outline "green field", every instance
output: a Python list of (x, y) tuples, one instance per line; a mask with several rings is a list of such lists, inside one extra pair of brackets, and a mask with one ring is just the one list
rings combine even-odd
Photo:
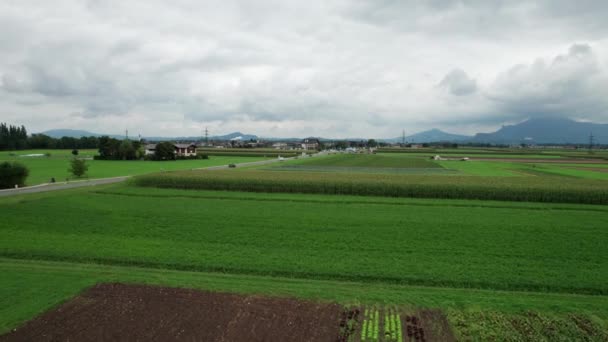
[[(127, 183), (0, 198), (0, 271), (0, 334), (99, 282), (117, 281), (266, 295), (289, 296), (342, 303), (440, 309), (445, 313), (458, 340), (490, 340), (533, 341), (573, 340), (608, 341), (608, 229), (608, 186), (604, 177), (608, 164), (561, 164), (484, 161), (432, 161), (425, 157), (395, 153), (389, 155), (377, 154), (313, 156), (266, 166), (212, 171), (180, 171), (138, 176)], [(386, 170), (413, 170), (422, 174), (399, 173)]]
[(135, 179), (136, 185), (152, 187), (207, 190), (230, 190), (256, 192), (269, 192), (308, 193), (343, 195), (468, 199), (541, 202), (587, 203), (592, 204), (608, 204), (608, 185), (605, 181), (572, 177), (567, 178), (540, 172), (541, 176), (528, 173), (526, 177), (468, 176), (448, 176), (427, 174), (415, 175), (345, 172), (340, 173), (295, 171), (283, 172), (253, 169), (255, 170), (185, 171), (140, 176)]
[[(441, 168), (441, 166), (434, 162), (423, 158), (398, 156), (387, 154), (388, 155), (368, 154), (337, 154), (333, 155), (306, 158), (298, 161), (296, 165), (309, 166), (334, 167), (357, 168), (355, 167), (374, 168)], [(296, 164), (295, 161), (290, 164)]]
[[(258, 156), (237, 156), (213, 156), (206, 160), (181, 160), (164, 162), (148, 161), (124, 161), (102, 160), (86, 160), (89, 169), (87, 174), (88, 178), (103, 178), (120, 176), (135, 175), (164, 171), (193, 169), (235, 163), (240, 163), (261, 160), (265, 158)], [(54, 177), (58, 182), (74, 178), (68, 171), (72, 155), (70, 150), (24, 150), (13, 152), (0, 152), (0, 161), (16, 161), (28, 166), (30, 174), (26, 181), (26, 185), (34, 185), (48, 182)], [(97, 154), (97, 150), (79, 150), (79, 157), (90, 158)], [(49, 153), (50, 157), (24, 157), (29, 154), (44, 154)]]
[[(0, 326), (7, 329), (98, 281), (105, 280), (152, 283), (242, 292), (256, 292), (340, 301), (345, 303), (370, 302), (451, 308), (449, 316), (453, 321), (479, 319), (479, 310), (498, 315), (517, 314), (523, 310), (534, 310), (550, 317), (574, 312), (607, 324), (608, 256), (603, 252), (608, 240), (608, 210), (605, 206), (477, 201), (402, 199), (344, 196), (240, 193), (138, 188), (126, 184), (0, 199), (1, 230), (0, 252), (3, 275), (2, 286), (5, 305)], [(455, 329), (464, 336), (488, 333), (466, 325)], [(31, 282), (39, 284), (25, 288)]]

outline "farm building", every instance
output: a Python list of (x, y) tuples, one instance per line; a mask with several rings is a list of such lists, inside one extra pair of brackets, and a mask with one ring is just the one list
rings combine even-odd
[[(173, 145), (175, 149), (175, 156), (196, 156), (197, 150), (196, 144), (192, 143), (186, 144), (182, 144), (174, 143)], [(155, 154), (156, 144), (145, 144), (145, 155), (151, 155)]]
[(303, 149), (308, 150), (315, 150), (319, 149), (320, 145), (320, 141), (318, 139), (314, 138), (305, 138), (307, 139), (303, 139), (301, 145)]

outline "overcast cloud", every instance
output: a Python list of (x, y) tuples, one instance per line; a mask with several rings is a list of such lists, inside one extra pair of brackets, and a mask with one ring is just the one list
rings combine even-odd
[(0, 4), (0, 121), (25, 125), (33, 132), (56, 128), (84, 129), (104, 133), (134, 132), (150, 136), (198, 135), (205, 126), (215, 135), (238, 130), (263, 136), (391, 137), (437, 127), (455, 133), (491, 132), (502, 125), (540, 116), (566, 117), (608, 123), (608, 2), (603, 0), (479, 1), (434, 0), (334, 1), (184, 1), (96, 1), (57, 0), (53, 1), (3, 0)]

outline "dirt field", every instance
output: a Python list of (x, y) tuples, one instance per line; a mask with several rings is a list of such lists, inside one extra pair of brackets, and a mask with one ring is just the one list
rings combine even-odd
[(40, 316), (1, 338), (2, 341), (336, 341), (339, 334), (339, 320), (344, 308), (336, 304), (321, 304), (295, 300), (205, 292), (193, 290), (114, 284), (100, 284), (65, 304)]
[[(397, 341), (397, 330), (402, 341), (454, 341), (452, 332), (442, 312), (433, 310), (408, 312), (393, 309), (394, 317), (402, 316), (395, 320), (390, 332), (386, 318), (387, 310), (376, 308), (375, 328), (376, 336), (370, 339), (362, 336), (361, 327), (364, 320), (373, 320), (373, 316), (365, 318), (362, 307), (346, 308), (340, 305), (290, 299), (208, 292), (195, 290), (119, 284), (98, 284), (68, 302), (37, 317), (11, 332), (0, 337), (0, 341), (333, 341)], [(371, 338), (372, 324), (368, 323), (368, 331)]]

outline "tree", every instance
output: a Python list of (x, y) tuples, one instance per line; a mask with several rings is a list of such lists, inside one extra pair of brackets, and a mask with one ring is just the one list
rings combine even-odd
[(369, 139), (367, 143), (367, 146), (371, 148), (374, 148), (378, 146), (378, 143), (373, 139)]
[(29, 174), (29, 170), (23, 165), (19, 163), (2, 162), (0, 165), (0, 188), (12, 188), (16, 185), (23, 186), (27, 177)]
[(71, 153), (72, 153), (73, 156), (77, 156), (79, 153), (80, 152), (76, 149), (73, 149)]
[(348, 146), (347, 142), (345, 141), (337, 141), (335, 144), (335, 148), (339, 150), (342, 150), (347, 148)]
[(70, 163), (70, 167), (68, 170), (70, 173), (77, 177), (81, 177), (87, 173), (88, 169), (88, 165), (86, 165), (85, 159), (73, 158)]
[(172, 142), (161, 142), (156, 145), (155, 152), (155, 159), (160, 160), (174, 160), (175, 158), (175, 148)]
[(119, 158), (123, 160), (132, 160), (136, 158), (136, 150), (134, 147), (132, 142), (128, 139), (125, 139), (120, 143), (118, 151), (119, 153)]

